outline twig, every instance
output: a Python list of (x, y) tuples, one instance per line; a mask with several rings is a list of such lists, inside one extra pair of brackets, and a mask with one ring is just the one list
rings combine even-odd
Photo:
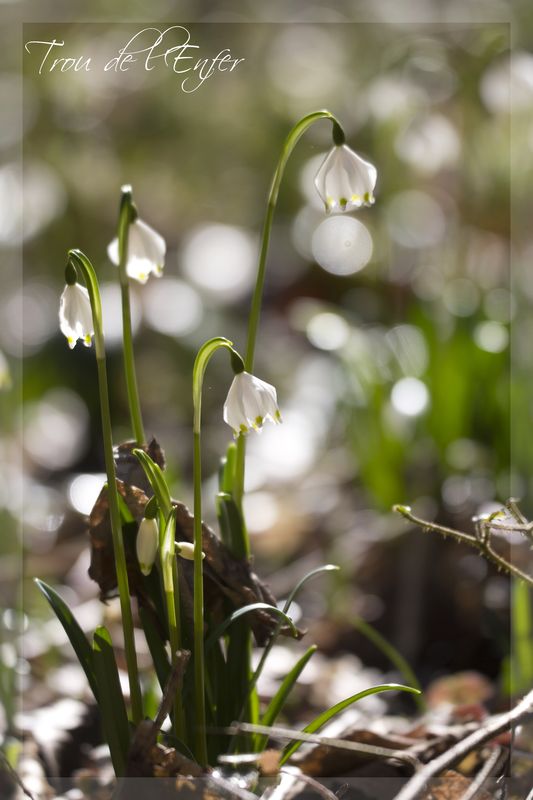
[(393, 759), (408, 763), (413, 770), (420, 769), (421, 763), (418, 758), (410, 752), (350, 741), (297, 731), (279, 726), (266, 726), (247, 723), (234, 723), (225, 731), (232, 735), (243, 732), (256, 733), (282, 739), (301, 741), (324, 745), (339, 749), (371, 755), (377, 758)]
[(473, 780), (470, 786), (464, 794), (461, 800), (473, 800), (473, 799), (485, 783), (490, 776), (493, 770), (501, 759), (502, 751), (500, 747), (496, 747), (486, 760), (483, 766), (479, 771)]
[(332, 792), (313, 778), (300, 772), (293, 768), (289, 767), (282, 767), (279, 772), (289, 775), (295, 779), (295, 781), (300, 781), (306, 784), (316, 791), (316, 793), (327, 800), (338, 800), (337, 796)]
[(175, 655), (175, 661), (166, 685), (158, 712), (154, 721), (155, 735), (160, 730), (171, 709), (175, 694), (181, 690), (181, 686), (186, 668), (191, 655), (189, 651), (185, 650), (178, 650)]
[[(459, 531), (440, 524), (418, 518), (411, 511), (409, 507), (401, 505), (394, 505), (393, 510), (400, 514), (406, 519), (418, 526), (425, 532), (431, 531), (439, 533), (445, 537), (449, 536), (460, 542), (467, 544), (475, 548), (500, 568), (509, 573), (522, 580), (533, 587), (533, 577), (512, 564), (496, 553), (490, 544), (488, 534), (489, 529), (488, 524), (484, 526), (484, 535), (480, 536), (476, 536)], [(521, 532), (525, 532), (525, 528), (520, 527)]]
[(491, 718), (488, 723), (465, 738), (440, 756), (436, 758), (420, 769), (408, 782), (394, 800), (414, 800), (425, 788), (429, 780), (459, 761), (483, 744), (509, 729), (513, 729), (526, 718), (533, 715), (533, 691), (530, 691), (510, 712)]
[[(165, 687), (159, 709), (154, 721), (144, 720), (138, 725), (132, 740), (128, 755), (128, 760), (126, 772), (126, 777), (134, 777), (142, 774), (144, 765), (149, 761), (150, 750), (157, 744), (157, 736), (166, 718), (170, 712), (176, 692), (180, 691), (183, 676), (191, 653), (185, 650), (181, 650), (176, 652), (176, 659)], [(205, 772), (197, 763), (176, 751), (175, 758), (179, 759), (180, 769), (183, 773), (196, 777), (202, 776)], [(120, 782), (116, 794), (117, 799), (123, 796)]]
[(0, 750), (0, 758), (2, 762), (4, 767), (25, 795), (31, 800), (35, 800), (34, 796), (25, 786), (22, 780), (15, 770), (9, 762), (2, 750)]

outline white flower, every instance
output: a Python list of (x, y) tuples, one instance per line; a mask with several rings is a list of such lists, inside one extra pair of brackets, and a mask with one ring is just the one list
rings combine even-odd
[(281, 423), (281, 417), (277, 402), (276, 389), (271, 385), (244, 371), (235, 375), (224, 405), (224, 421), (233, 429), (235, 436), (246, 433), (252, 428), (257, 431), (261, 430), (264, 420), (269, 419), (275, 423)]
[(91, 338), (94, 333), (92, 311), (88, 292), (86, 288), (75, 282), (74, 284), (66, 285), (60, 300), (59, 318), (61, 331), (66, 337), (70, 348), (73, 349), (80, 338), (87, 347), (91, 346)]
[[(128, 255), (126, 269), (128, 276), (143, 284), (146, 283), (151, 273), (158, 277), (162, 275), (165, 261), (166, 249), (166, 243), (162, 236), (151, 227), (140, 219), (136, 219), (129, 227), (128, 234)], [(116, 238), (108, 245), (108, 255), (113, 264), (119, 265), (119, 257), (118, 238)]]
[(157, 553), (159, 537), (158, 530), (158, 525), (155, 519), (151, 519), (143, 518), (139, 526), (136, 542), (136, 550), (140, 568), (142, 573), (146, 576), (150, 574)]
[(377, 171), (373, 165), (365, 161), (346, 145), (342, 144), (334, 146), (328, 154), (318, 171), (315, 180), (315, 185), (319, 194), (325, 205), (327, 213), (334, 212), (345, 212), (364, 205), (369, 206), (374, 203), (373, 191), (376, 183)]
[[(176, 549), (179, 556), (187, 560), (194, 561), (194, 545), (189, 542), (185, 541), (176, 542)], [(206, 553), (202, 552), (202, 559), (205, 559), (205, 554)]]

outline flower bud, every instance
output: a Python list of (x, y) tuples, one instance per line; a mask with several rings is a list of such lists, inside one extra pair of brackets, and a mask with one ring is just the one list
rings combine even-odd
[(157, 521), (154, 519), (143, 518), (139, 526), (136, 543), (136, 550), (140, 568), (142, 573), (146, 576), (150, 574), (157, 553), (159, 536)]
[[(176, 542), (176, 551), (178, 555), (187, 560), (194, 561), (194, 546), (192, 543), (185, 541)], [(202, 559), (205, 558), (205, 553), (202, 552)]]

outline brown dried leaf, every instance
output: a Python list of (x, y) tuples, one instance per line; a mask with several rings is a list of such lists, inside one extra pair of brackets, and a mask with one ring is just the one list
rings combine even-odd
[(143, 449), (160, 468), (164, 471), (166, 465), (164, 452), (155, 438), (153, 438), (148, 445), (139, 446), (135, 441), (127, 441), (116, 446), (114, 450), (117, 478), (126, 483), (138, 487), (143, 490), (148, 497), (152, 496), (153, 492), (140, 463), (133, 453), (133, 449)]
[[(447, 770), (442, 777), (434, 779), (431, 784), (431, 788), (422, 796), (421, 800), (460, 800), (472, 784), (471, 780), (452, 770)], [(491, 795), (481, 789), (476, 793), (476, 800), (491, 800)]]
[[(219, 622), (228, 615), (228, 603), (231, 611), (252, 603), (261, 602), (277, 605), (268, 587), (252, 572), (250, 560), (236, 559), (210, 528), (202, 524), (202, 548), (205, 554), (204, 567), (204, 589), (206, 610)], [(91, 544), (91, 561), (88, 574), (99, 585), (101, 599), (105, 601), (117, 593), (115, 563), (110, 522), (107, 490), (104, 486), (89, 517), (89, 533)], [(136, 444), (128, 442), (115, 448), (118, 454), (117, 473), (120, 477), (128, 476), (137, 480), (136, 486), (118, 479), (116, 487), (138, 525), (142, 517), (150, 494), (138, 485), (145, 484), (131, 460), (138, 461), (131, 453)], [(125, 538), (126, 557), (131, 594), (137, 596), (140, 605), (151, 608), (152, 604), (143, 588), (145, 584), (134, 553), (135, 528)], [(180, 591), (185, 620), (192, 632), (193, 622), (193, 564), (179, 558)], [(264, 645), (276, 626), (278, 618), (265, 611), (255, 611), (250, 616), (250, 622), (258, 645)], [(193, 541), (194, 518), (184, 504), (173, 501), (176, 511), (176, 537), (178, 541)], [(145, 450), (164, 467), (164, 458), (157, 442), (153, 440)], [(286, 635), (291, 635), (289, 627), (282, 627), (281, 632)]]
[[(304, 774), (315, 777), (334, 777), (347, 774), (364, 764), (370, 763), (376, 760), (376, 756), (367, 753), (344, 750), (325, 744), (316, 746), (297, 759), (297, 765)], [(352, 742), (395, 750), (406, 750), (410, 744), (402, 737), (396, 737), (392, 735), (384, 736), (365, 729), (356, 731), (343, 735), (342, 739), (348, 742)]]
[[(115, 595), (117, 587), (115, 563), (109, 512), (108, 491), (107, 487), (103, 487), (89, 516), (89, 535), (91, 543), (91, 558), (89, 570), (89, 576), (100, 586), (100, 597), (104, 601)], [(126, 484), (117, 479), (117, 489), (137, 523), (141, 521), (148, 498), (140, 488)], [(137, 593), (133, 589), (140, 584), (140, 571), (136, 560), (125, 542), (126, 557), (131, 594)]]

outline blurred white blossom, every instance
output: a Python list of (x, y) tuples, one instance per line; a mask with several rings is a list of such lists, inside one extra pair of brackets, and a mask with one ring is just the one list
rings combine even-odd
[[(163, 272), (166, 252), (166, 244), (164, 238), (151, 227), (140, 219), (136, 219), (129, 227), (128, 235), (127, 258), (126, 271), (129, 277), (134, 279), (145, 285), (151, 273), (160, 278)], [(118, 238), (116, 238), (108, 245), (108, 256), (115, 265), (119, 265), (119, 255)]]

